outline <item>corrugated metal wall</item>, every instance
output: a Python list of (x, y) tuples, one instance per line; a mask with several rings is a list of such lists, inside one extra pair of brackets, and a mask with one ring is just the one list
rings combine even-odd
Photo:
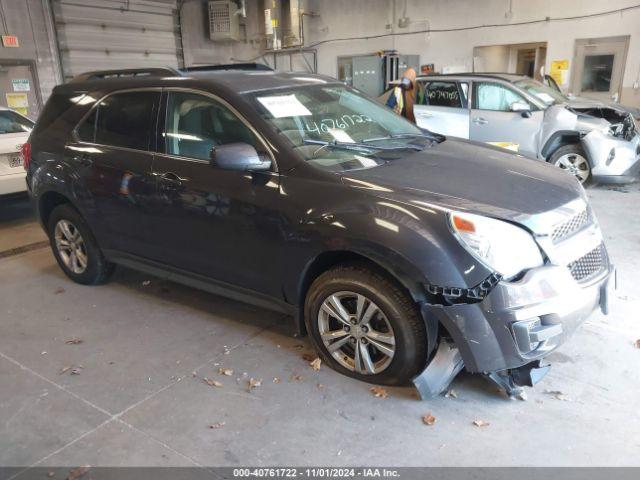
[(182, 53), (176, 7), (176, 0), (53, 0), (53, 8), (60, 52), (65, 80), (86, 71), (116, 68), (135, 68), (147, 66), (182, 66)]

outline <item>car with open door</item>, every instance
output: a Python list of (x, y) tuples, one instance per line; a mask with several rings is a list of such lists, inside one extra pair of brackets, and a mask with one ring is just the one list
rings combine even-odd
[(427, 132), (339, 81), (320, 75), (275, 72), (244, 65), (181, 71), (160, 68), (88, 73), (54, 89), (23, 151), (30, 196), (60, 268), (73, 281), (88, 285), (104, 283), (118, 264), (291, 315), (300, 335), (308, 333), (322, 360), (337, 371), (367, 382), (394, 385), (414, 383), (424, 396), (440, 393), (462, 368), (491, 377), (511, 394), (540, 378), (549, 367), (542, 363), (595, 309), (607, 310), (608, 288), (613, 271), (596, 218), (578, 181), (570, 174), (504, 150)]
[(596, 101), (580, 98), (570, 98), (547, 86), (528, 77), (509, 74), (474, 74), (465, 74), (421, 76), (417, 80), (419, 90), (414, 111), (417, 126), (434, 132), (491, 144), (516, 151), (525, 156), (545, 161), (571, 172), (583, 185), (592, 181), (606, 183), (626, 183), (636, 181), (640, 173), (640, 135), (637, 121), (631, 111), (617, 105), (606, 105)]

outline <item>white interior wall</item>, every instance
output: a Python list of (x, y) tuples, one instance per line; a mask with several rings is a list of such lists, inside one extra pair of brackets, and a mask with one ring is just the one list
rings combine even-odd
[(334, 38), (409, 32), (430, 29), (445, 29), (484, 25), (506, 25), (451, 32), (391, 36), (375, 39), (342, 41), (319, 45), (319, 72), (336, 76), (336, 57), (340, 55), (359, 54), (392, 48), (406, 54), (420, 54), (421, 63), (434, 63), (437, 71), (446, 66), (452, 66), (471, 71), (473, 64), (473, 47), (534, 42), (548, 42), (546, 66), (548, 72), (552, 60), (573, 60), (575, 39), (626, 35), (631, 36), (623, 83), (622, 102), (640, 106), (640, 89), (632, 88), (640, 73), (640, 9), (586, 19), (545, 22), (526, 25), (508, 25), (542, 19), (585, 15), (637, 5), (636, 0), (600, 0), (596, 1), (572, 0), (513, 0), (512, 15), (508, 19), (509, 0), (406, 0), (406, 15), (412, 20), (407, 28), (398, 28), (397, 19), (403, 15), (405, 0), (351, 0), (347, 2), (331, 0), (316, 0), (312, 5), (321, 16), (311, 20), (313, 26), (307, 38), (308, 43)]

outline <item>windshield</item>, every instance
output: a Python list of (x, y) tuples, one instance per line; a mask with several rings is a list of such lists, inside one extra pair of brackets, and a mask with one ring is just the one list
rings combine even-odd
[(0, 110), (0, 134), (30, 132), (34, 126), (34, 122), (10, 110)]
[(563, 95), (556, 90), (549, 87), (535, 80), (527, 78), (513, 83), (518, 87), (526, 91), (526, 92), (542, 101), (547, 106), (559, 103), (564, 103), (568, 100)]
[(248, 95), (252, 103), (265, 119), (273, 125), (279, 133), (287, 138), (301, 156), (311, 164), (330, 171), (344, 171), (374, 167), (405, 155), (407, 149), (420, 150), (437, 140), (434, 135), (429, 135), (388, 108), (365, 97), (348, 87), (341, 85), (315, 84), (301, 87), (254, 92)]

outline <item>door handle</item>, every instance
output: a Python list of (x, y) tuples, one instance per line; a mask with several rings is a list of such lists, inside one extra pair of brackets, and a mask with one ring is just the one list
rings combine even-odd
[(173, 172), (153, 172), (153, 175), (157, 177), (159, 180), (171, 185), (181, 185), (185, 182), (189, 181), (189, 179), (184, 177), (179, 176)]
[(474, 124), (480, 125), (484, 125), (490, 123), (484, 118), (480, 117), (476, 117), (472, 120)]

